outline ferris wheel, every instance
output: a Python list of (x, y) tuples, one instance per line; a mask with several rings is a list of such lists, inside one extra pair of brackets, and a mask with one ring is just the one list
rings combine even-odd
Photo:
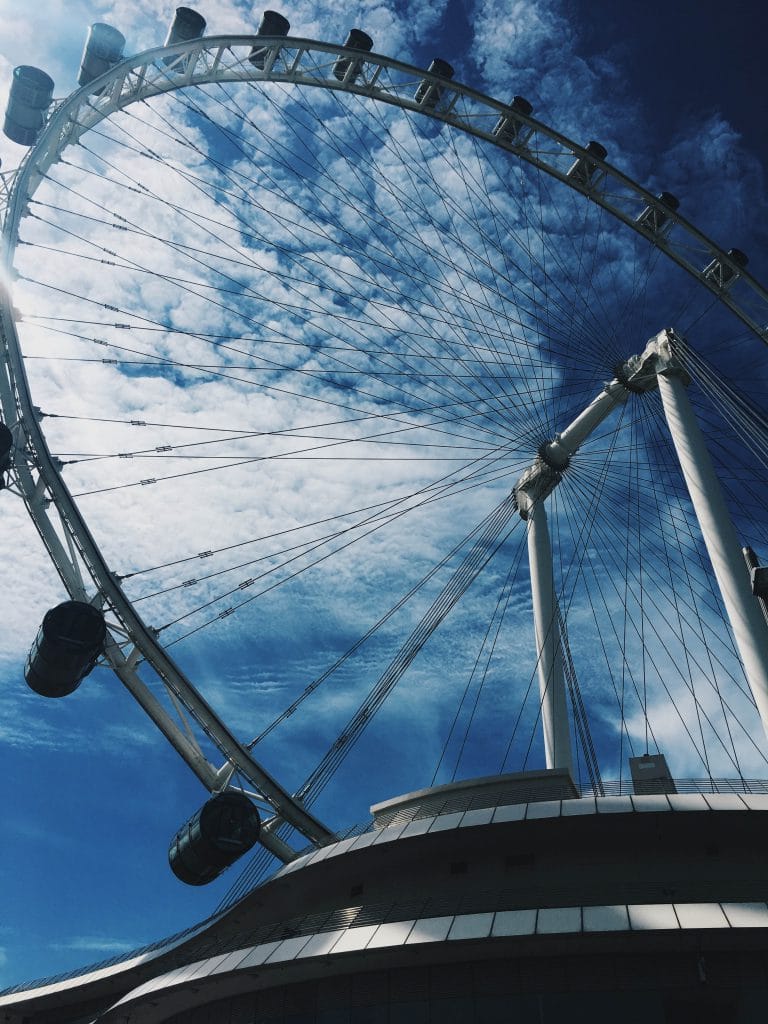
[[(437, 58), (426, 71), (377, 54), (361, 29), (338, 45), (291, 37), (287, 19), (267, 11), (255, 36), (205, 36), (203, 19), (181, 7), (167, 45), (124, 60), (120, 33), (93, 25), (78, 91), (52, 105), (53, 83), (38, 69), (17, 67), (5, 129), (31, 148), (18, 170), (6, 178), (2, 266), (15, 285), (3, 299), (2, 481), (23, 499), (71, 599), (48, 613), (28, 660), (27, 681), (46, 697), (67, 695), (97, 663), (110, 667), (213, 797), (174, 840), (179, 877), (197, 884), (214, 876), (257, 840), (282, 862), (331, 839), (338, 829), (315, 806), (352, 751), (410, 762), (414, 787), (461, 774), (498, 774), (544, 760), (595, 787), (630, 754), (679, 736), (699, 774), (744, 776), (765, 761), (759, 722), (768, 720), (764, 559), (768, 557), (768, 425), (750, 367), (765, 351), (768, 297), (737, 248), (722, 249), (686, 220), (675, 196), (639, 186), (614, 165), (598, 141), (573, 141), (539, 121), (526, 98), (492, 99), (454, 81), (451, 66)], [(243, 842), (202, 868), (184, 856), (205, 815), (235, 820)]]

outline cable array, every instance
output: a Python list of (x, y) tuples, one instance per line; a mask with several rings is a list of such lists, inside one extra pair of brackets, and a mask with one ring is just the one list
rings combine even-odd
[[(759, 402), (767, 374), (741, 350), (727, 312), (647, 241), (611, 222), (604, 210), (527, 163), (414, 113), (354, 95), (277, 83), (218, 84), (181, 91), (105, 120), (51, 167), (23, 222), (18, 258), (21, 343), (51, 448), (128, 595), (175, 656), (194, 660), (209, 641), (228, 674), (247, 681), (237, 692), (238, 731), (267, 759), (307, 738), (290, 785), (307, 805), (327, 799), (326, 788), (418, 658), (429, 665), (444, 630), (454, 630), (463, 656), (450, 666), (433, 746), (416, 765), (424, 784), (457, 777), (467, 770), (519, 770), (540, 756), (540, 714), (524, 556), (512, 489), (539, 449), (587, 405), (622, 362), (668, 322), (689, 339), (681, 356), (692, 379), (691, 394), (744, 541), (768, 559), (768, 420)], [(627, 755), (680, 742), (681, 772), (738, 773), (765, 759), (755, 741), (755, 714), (663, 420), (658, 394), (634, 395), (575, 456), (550, 504), (564, 652), (579, 770), (598, 793), (606, 773), (622, 775)], [(336, 702), (320, 737), (305, 723)], [(324, 640), (313, 639), (303, 609), (317, 614)], [(261, 853), (251, 881), (269, 861)]]

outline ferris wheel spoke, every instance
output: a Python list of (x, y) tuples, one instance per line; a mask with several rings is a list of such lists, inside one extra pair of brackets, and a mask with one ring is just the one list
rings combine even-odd
[[(242, 599), (202, 624), (174, 639), (171, 643), (176, 643), (186, 639), (225, 616), (237, 611), (282, 585), (290, 582), (305, 571), (313, 569), (347, 548), (416, 509), (453, 494), (442, 485), (436, 494), (427, 492), (421, 500), (409, 506), (382, 513), (377, 513), (359, 524), (331, 535), (333, 540), (343, 540), (337, 547), (324, 551), (314, 559), (283, 576), (276, 581)], [(257, 577), (248, 580), (234, 588), (197, 607), (159, 628), (164, 630), (217, 603), (223, 598), (236, 594), (256, 583), (262, 577)], [(314, 542), (310, 548), (284, 562), (270, 568), (265, 575), (291, 564), (299, 558), (313, 551), (320, 546), (322, 542)], [(344, 539), (345, 535), (353, 530), (363, 531), (350, 538)]]
[[(271, 807), (265, 842), (285, 860), (305, 841), (324, 843), (332, 831), (309, 811), (418, 658), (425, 665), (447, 615), (462, 617), (465, 676), (444, 689), (455, 705), (440, 721), (433, 779), (469, 770), (509, 634), (528, 629), (522, 562), (526, 544), (515, 499), (521, 474), (552, 457), (561, 432), (664, 321), (695, 331), (678, 355), (694, 382), (690, 392), (744, 538), (757, 549), (764, 538), (768, 425), (758, 407), (718, 371), (737, 343), (723, 316), (734, 312), (761, 342), (768, 296), (730, 252), (724, 252), (669, 207), (599, 157), (527, 115), (451, 82), (440, 84), (432, 107), (413, 95), (426, 73), (375, 55), (361, 58), (360, 78), (338, 80), (332, 70), (344, 48), (282, 38), (263, 69), (248, 61), (251, 43), (233, 39), (178, 48), (173, 65), (154, 53), (110, 72), (110, 89), (71, 97), (56, 108), (36, 155), (17, 175), (5, 222), (8, 263), (18, 274), (19, 322), (3, 311), (10, 356), (8, 379), (0, 383), (6, 417), (22, 424), (13, 478), (71, 595), (103, 606), (111, 626), (107, 661), (209, 790), (236, 784)], [(571, 699), (577, 772), (598, 791), (605, 763), (675, 735), (710, 777), (724, 764), (741, 775), (757, 754), (754, 710), (655, 395), (631, 396), (562, 467), (549, 493), (563, 676)], [(314, 662), (286, 653), (287, 709), (265, 702), (242, 745), (185, 674), (201, 631), (229, 658), (255, 607), (270, 630), (290, 606), (306, 600), (330, 623), (337, 602), (345, 604), (356, 640), (327, 637)], [(507, 689), (509, 728), (483, 763), (528, 765), (537, 754), (546, 701), (526, 663)], [(271, 757), (328, 685), (337, 697), (324, 721), (328, 752), (308, 747), (297, 795), (251, 756)], [(582, 667), (592, 670), (620, 715), (613, 734), (602, 717), (606, 702)], [(125, 510), (141, 507), (149, 537)], [(480, 626), (465, 626), (476, 605), (486, 617)], [(354, 674), (370, 658), (369, 688)]]
[[(670, 625), (670, 613), (677, 622), (676, 637), (682, 648), (684, 659), (690, 663), (686, 673), (680, 675), (693, 699), (696, 711), (705, 718), (713, 734), (722, 743), (719, 733), (695, 693), (691, 672), (691, 664), (704, 678), (710, 687), (719, 693), (716, 674), (707, 673), (704, 664), (692, 653), (693, 649), (685, 638), (687, 633), (697, 641), (703, 638), (705, 624), (701, 618), (695, 605), (688, 604), (688, 610), (693, 614), (689, 619), (683, 611), (678, 591), (680, 575), (676, 577), (671, 567), (669, 549), (663, 545), (658, 553), (661, 563), (660, 569), (652, 569), (646, 560), (645, 571), (648, 576), (648, 584), (645, 589), (649, 611), (657, 615), (644, 614), (640, 609), (641, 623), (647, 619), (647, 627), (654, 635), (661, 649), (670, 655), (668, 643), (659, 631), (656, 619)], [(620, 577), (629, 579), (633, 584), (633, 590), (642, 592), (641, 581), (628, 558), (623, 565)], [(610, 547), (611, 543), (606, 532), (606, 526), (598, 523), (595, 534), (603, 538), (605, 547)], [(644, 639), (631, 614), (624, 625), (631, 624), (635, 641)], [(741, 690), (747, 700), (752, 700), (736, 677), (730, 677), (733, 684)], [(730, 671), (726, 664), (720, 661), (717, 667), (720, 675)], [(704, 645), (713, 665), (715, 658), (709, 645)], [(664, 597), (669, 610), (660, 604), (657, 595)], [(663, 678), (659, 666), (654, 666), (656, 676)], [(625, 593), (621, 603), (630, 611)], [(661, 537), (664, 545), (669, 543), (662, 531)], [(604, 572), (608, 576), (609, 566), (604, 562)], [(716, 630), (711, 636), (712, 641), (719, 637)], [(648, 540), (652, 534), (644, 532), (644, 540)], [(727, 708), (732, 717), (738, 721), (732, 709)], [(707, 749), (702, 735), (702, 752)], [(684, 567), (686, 559), (681, 557), (680, 562)], [(627, 642), (626, 638), (622, 645), (626, 650)], [(670, 665), (677, 664), (670, 657)]]
[[(445, 326), (453, 328), (453, 317), (449, 319), (442, 317), (442, 322)], [(442, 291), (445, 296), (454, 296), (454, 291), (449, 288), (443, 288)], [(308, 216), (312, 216), (316, 222), (316, 216), (313, 211), (307, 210), (303, 210)], [(376, 232), (377, 225), (373, 222), (368, 225), (372, 232)], [(425, 248), (424, 251), (425, 255), (429, 255), (429, 250)], [(457, 338), (461, 339), (460, 334)]]

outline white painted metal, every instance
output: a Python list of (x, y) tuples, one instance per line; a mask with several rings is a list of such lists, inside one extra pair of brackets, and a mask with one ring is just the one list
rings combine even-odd
[(515, 488), (515, 492), (521, 517), (526, 518), (534, 504), (544, 500), (549, 496), (560, 481), (562, 473), (583, 443), (616, 407), (624, 403), (631, 391), (642, 392), (656, 387), (655, 348), (650, 344), (642, 354), (630, 357), (620, 368), (620, 380), (616, 378), (606, 384), (603, 390), (572, 423), (550, 441), (542, 445), (538, 456), (534, 462), (521, 476)]
[[(240, 771), (276, 810), (280, 818), (292, 824), (311, 840), (323, 843), (334, 834), (286, 791), (273, 776), (255, 761), (197, 691), (185, 674), (159, 643), (154, 633), (142, 620), (112, 574), (68, 490), (48, 449), (32, 404), (18, 342), (13, 344), (15, 329), (7, 304), (0, 307), (0, 324), (5, 345), (8, 375), (0, 374), (0, 392), (5, 400), (13, 400), (25, 430), (27, 444), (35, 456), (39, 477), (51, 497), (66, 536), (71, 537), (81, 561), (106, 606), (118, 619), (143, 657), (155, 670), (171, 694), (176, 697), (235, 768)], [(107, 645), (105, 654), (118, 677), (205, 786), (211, 790), (217, 789), (218, 773), (164, 708), (126, 660), (116, 642), (112, 640)], [(86, 600), (90, 597), (82, 592), (79, 566), (74, 566), (59, 538), (47, 513), (47, 502), (37, 496), (38, 487), (27, 467), (20, 463), (17, 470), (30, 513), (69, 592)], [(272, 844), (275, 852), (284, 849), (284, 844)]]
[(554, 584), (551, 547), (544, 502), (535, 500), (528, 514), (527, 534), (535, 631), (541, 710), (547, 768), (568, 770), (573, 773), (572, 757), (563, 666), (563, 656), (559, 625), (558, 603)]
[(557, 470), (562, 470), (566, 468), (571, 458), (590, 435), (616, 407), (626, 401), (628, 392), (625, 386), (614, 378), (604, 389), (576, 419), (561, 433), (543, 447), (542, 452), (547, 462)]
[(520, 515), (528, 521), (528, 548), (539, 683), (547, 767), (573, 770), (563, 666), (563, 655), (557, 596), (554, 583), (552, 555), (544, 502), (560, 481), (572, 458), (587, 439), (616, 407), (624, 403), (631, 392), (649, 390), (656, 387), (655, 348), (651, 343), (641, 355), (630, 357), (619, 370), (619, 377), (606, 384), (603, 390), (565, 430), (543, 445), (536, 460), (522, 475), (514, 490)]
[[(593, 160), (601, 169), (596, 181), (581, 186), (566, 174), (574, 158), (586, 156), (583, 148), (547, 126), (461, 84), (444, 82), (425, 71), (385, 57), (366, 53), (359, 79), (338, 81), (331, 72), (337, 57), (348, 53), (340, 46), (300, 39), (221, 35), (158, 48), (129, 59), (55, 106), (39, 141), (16, 172), (1, 176), (0, 213), (3, 217), (1, 268), (10, 279), (19, 225), (42, 178), (68, 147), (113, 112), (177, 88), (213, 82), (276, 81), (350, 92), (442, 120), (510, 152), (583, 193), (646, 238), (717, 295), (764, 341), (768, 310), (768, 293), (739, 266), (732, 265), (740, 286), (725, 293), (688, 259), (691, 251), (703, 252), (709, 264), (714, 259), (730, 267), (730, 257), (676, 213), (662, 209), (680, 241), (670, 240), (669, 233), (650, 233), (638, 215), (647, 208), (660, 208), (657, 198), (603, 161)], [(6, 422), (20, 422), (24, 435), (18, 440), (25, 453), (13, 471), (34, 521), (69, 592), (84, 597), (81, 575), (95, 587), (93, 595), (118, 622), (118, 632), (130, 637), (134, 648), (126, 656), (115, 641), (110, 646), (110, 660), (119, 676), (204, 783), (213, 788), (232, 765), (274, 806), (278, 816), (316, 842), (329, 838), (329, 831), (252, 759), (159, 644), (154, 634), (141, 620), (106, 565), (49, 452), (29, 394), (9, 296), (1, 296), (4, 361), (0, 374), (0, 397)], [(227, 759), (224, 768), (214, 769), (138, 677), (133, 666), (143, 658)], [(414, 84), (427, 79), (441, 82), (441, 101), (432, 109), (414, 101)], [(552, 442), (553, 461), (577, 449), (582, 428), (574, 423), (571, 438)], [(513, 136), (493, 133), (500, 118), (513, 116), (524, 129)], [(270, 50), (262, 71), (250, 64), (247, 58), (253, 45)], [(609, 393), (603, 399), (606, 416), (615, 403)], [(546, 483), (540, 473), (535, 483)]]
[(768, 629), (759, 603), (752, 593), (749, 573), (744, 560), (741, 547), (700, 429), (686, 391), (685, 376), (674, 352), (674, 332), (664, 330), (655, 340), (658, 356), (658, 383), (669, 428), (729, 619), (748, 682), (765, 730), (768, 735)]
[[(655, 245), (720, 299), (759, 337), (768, 343), (768, 291), (716, 244), (678, 213), (665, 206), (658, 197), (556, 130), (460, 83), (444, 80), (424, 70), (378, 54), (365, 54), (357, 81), (337, 80), (331, 71), (338, 56), (349, 55), (343, 47), (306, 39), (241, 36), (213, 36), (152, 50), (133, 56), (57, 105), (40, 141), (19, 170), (26, 181), (12, 181), (10, 197), (31, 195), (39, 181), (64, 148), (105, 117), (133, 103), (185, 86), (213, 82), (274, 80), (354, 93), (445, 121), (514, 154), (577, 191), (588, 193), (592, 200)], [(441, 83), (441, 101), (433, 108), (424, 107), (414, 99), (414, 87), (424, 79)], [(574, 160), (587, 157), (600, 171), (590, 183), (581, 184), (567, 173)], [(723, 289), (707, 270), (714, 263), (731, 271), (729, 288)], [(252, 46), (271, 50), (261, 71), (247, 61)], [(518, 121), (523, 130), (512, 137), (493, 131), (504, 119)], [(649, 218), (641, 215), (650, 208), (664, 217), (664, 232), (649, 229)]]

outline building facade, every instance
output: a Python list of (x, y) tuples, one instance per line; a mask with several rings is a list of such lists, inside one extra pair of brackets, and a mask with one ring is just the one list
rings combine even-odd
[(567, 773), (546, 771), (475, 780), (421, 791), (375, 806), (369, 829), (313, 851), (285, 866), (221, 915), (187, 937), (100, 971), (0, 997), (0, 1019), (11, 1024), (183, 1024), (431, 1024), (435, 1022), (587, 1021), (746, 1022), (762, 1020), (768, 988), (768, 870), (763, 849), (768, 820), (768, 796), (746, 793), (644, 793), (611, 797), (579, 797)]

